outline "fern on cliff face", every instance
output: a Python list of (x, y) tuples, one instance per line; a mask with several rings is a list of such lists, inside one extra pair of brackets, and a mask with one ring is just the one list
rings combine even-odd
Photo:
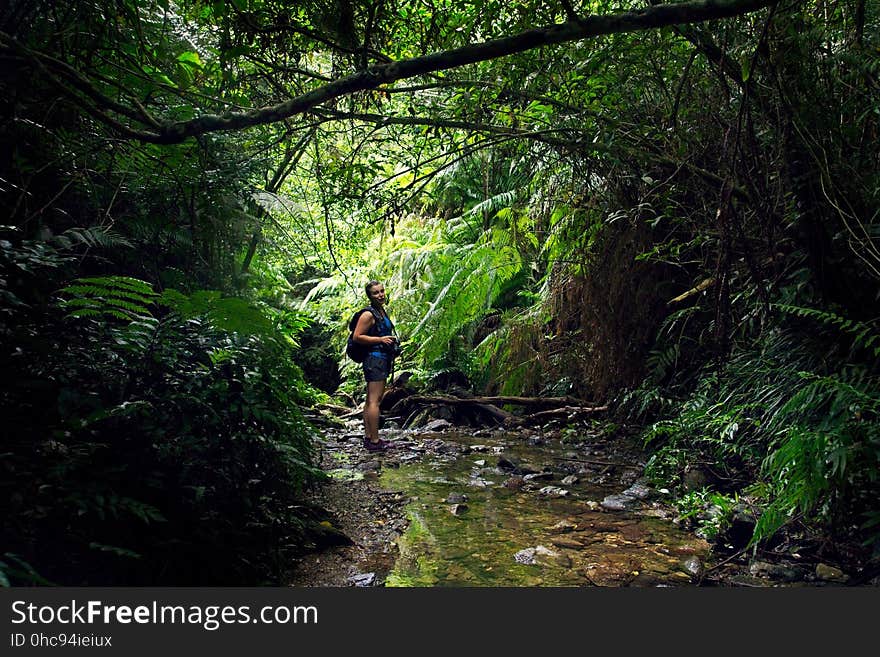
[[(724, 476), (727, 485), (737, 489), (750, 480), (756, 482), (744, 489), (762, 509), (752, 540), (763, 541), (797, 518), (839, 529), (846, 524), (861, 524), (865, 540), (880, 540), (877, 524), (870, 523), (880, 512), (880, 376), (872, 357), (876, 333), (870, 324), (854, 321), (824, 310), (779, 305), (783, 315), (775, 317), (777, 328), (768, 329), (746, 346), (735, 349), (722, 371), (707, 365), (695, 389), (667, 417), (652, 424), (644, 434), (645, 440), (661, 448), (653, 455), (649, 470), (656, 476), (667, 480), (678, 478), (689, 464), (702, 461)], [(646, 394), (643, 390), (631, 398), (630, 407), (636, 410)], [(800, 318), (781, 328), (784, 317)], [(861, 357), (847, 364), (840, 356)]]

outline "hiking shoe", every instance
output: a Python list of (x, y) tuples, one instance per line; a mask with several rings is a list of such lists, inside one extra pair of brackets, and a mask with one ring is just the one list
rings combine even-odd
[(366, 451), (375, 452), (384, 451), (388, 449), (391, 445), (386, 441), (381, 439), (377, 442), (373, 442), (365, 437), (364, 440), (364, 447), (368, 450)]

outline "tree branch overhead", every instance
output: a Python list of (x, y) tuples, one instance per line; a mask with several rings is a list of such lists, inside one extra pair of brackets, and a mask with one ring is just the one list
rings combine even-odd
[(335, 98), (373, 89), (401, 80), (490, 60), (542, 47), (557, 45), (611, 34), (641, 31), (674, 25), (699, 23), (738, 16), (766, 8), (779, 0), (707, 0), (700, 2), (691, 2), (653, 6), (643, 9), (619, 14), (573, 18), (566, 22), (525, 31), (511, 36), (413, 58), (375, 66), (329, 83), (281, 103), (246, 112), (219, 115), (207, 114), (190, 120), (164, 123), (158, 129), (147, 125), (143, 130), (126, 131), (128, 135), (149, 142), (164, 144), (180, 143), (189, 138), (216, 131), (238, 130), (276, 122), (302, 114)]

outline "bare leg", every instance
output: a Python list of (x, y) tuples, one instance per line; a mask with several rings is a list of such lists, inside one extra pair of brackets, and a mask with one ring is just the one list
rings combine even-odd
[(379, 442), (379, 437), (378, 433), (380, 412), (379, 406), (384, 392), (385, 381), (372, 381), (367, 383), (367, 396), (364, 407), (364, 418), (365, 432), (368, 439), (372, 442)]

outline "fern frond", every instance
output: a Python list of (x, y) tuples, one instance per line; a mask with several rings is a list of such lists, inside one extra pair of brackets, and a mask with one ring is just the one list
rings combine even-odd
[(162, 296), (163, 302), (184, 318), (205, 317), (216, 329), (246, 335), (262, 335), (270, 337), (276, 337), (275, 327), (274, 323), (262, 308), (243, 299), (235, 297), (223, 297), (221, 292), (212, 290), (201, 290), (186, 296), (176, 291), (166, 291)]
[(127, 321), (151, 319), (151, 307), (157, 297), (150, 284), (130, 277), (112, 277), (101, 277), (81, 278), (61, 289), (59, 293), (71, 296), (73, 298), (62, 299), (60, 305), (64, 308), (73, 309), (68, 316), (73, 318), (92, 317), (103, 315)]
[(112, 276), (108, 277), (89, 277), (76, 279), (79, 283), (93, 286), (114, 288), (122, 290), (126, 290), (148, 296), (155, 296), (156, 294), (150, 283), (132, 277), (122, 276)]
[(90, 248), (116, 249), (123, 248), (133, 248), (133, 243), (121, 235), (110, 230), (95, 226), (83, 228), (72, 228), (65, 231), (56, 237), (56, 239), (65, 241), (69, 244), (78, 243), (84, 244)]
[(773, 304), (772, 307), (785, 313), (804, 318), (808, 318), (833, 327), (852, 337), (854, 349), (871, 349), (875, 357), (880, 356), (880, 335), (875, 327), (869, 324), (845, 318), (835, 313), (814, 308), (809, 308), (784, 304)]

